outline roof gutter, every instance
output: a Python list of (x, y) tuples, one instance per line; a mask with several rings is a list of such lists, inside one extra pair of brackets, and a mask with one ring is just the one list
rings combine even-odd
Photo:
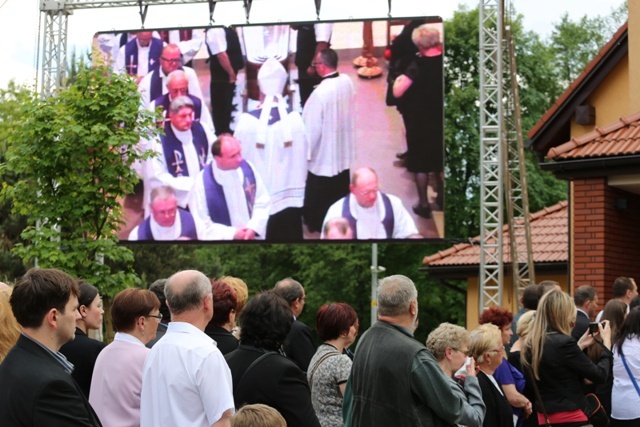
[(632, 155), (630, 156), (624, 156), (593, 158), (583, 159), (554, 161), (550, 162), (540, 163), (541, 169), (552, 172), (558, 178), (562, 179), (589, 178), (609, 176), (612, 175), (638, 173), (640, 165), (640, 155)]

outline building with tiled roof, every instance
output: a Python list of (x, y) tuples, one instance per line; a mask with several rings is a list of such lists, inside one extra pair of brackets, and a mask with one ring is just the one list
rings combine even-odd
[[(558, 281), (566, 290), (567, 282), (567, 263), (569, 258), (568, 243), (568, 203), (564, 201), (536, 213), (530, 215), (530, 221), (533, 256), (536, 273), (536, 281), (549, 280)], [(429, 276), (443, 281), (450, 280), (467, 280), (467, 295), (479, 295), (479, 287), (480, 236), (467, 243), (462, 243), (424, 258), (422, 271), (426, 272)], [(503, 290), (503, 305), (514, 312), (517, 310), (517, 300), (510, 274), (505, 274)], [(477, 325), (478, 313), (478, 305), (473, 301), (468, 301), (466, 311), (467, 327), (472, 328)], [(506, 238), (503, 242), (503, 255), (505, 265), (510, 265), (510, 241)], [(509, 226), (505, 225), (503, 229), (504, 236), (508, 236)], [(525, 243), (523, 237), (518, 243), (524, 247)]]
[(569, 180), (569, 258), (568, 280), (572, 289), (582, 285), (593, 285), (598, 291), (601, 305), (611, 298), (611, 287), (616, 277), (625, 276), (640, 278), (640, 226), (638, 222), (640, 215), (640, 2), (628, 2), (628, 20), (538, 122), (529, 132), (529, 146), (539, 155), (541, 168), (553, 172), (557, 178)]

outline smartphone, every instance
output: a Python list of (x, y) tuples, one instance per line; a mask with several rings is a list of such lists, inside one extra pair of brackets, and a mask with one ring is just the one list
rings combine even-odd
[[(598, 323), (599, 322), (590, 322), (589, 325), (589, 332), (592, 336), (595, 333), (599, 332)], [(604, 321), (599, 323), (604, 327), (605, 325)]]

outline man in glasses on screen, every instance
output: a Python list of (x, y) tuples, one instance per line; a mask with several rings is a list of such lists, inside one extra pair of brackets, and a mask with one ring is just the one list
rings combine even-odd
[(350, 186), (350, 194), (336, 202), (330, 207), (324, 221), (323, 232), (321, 238), (326, 239), (330, 237), (325, 234), (324, 229), (329, 222), (336, 218), (343, 218), (350, 226), (354, 239), (390, 239), (417, 238), (421, 237), (412, 218), (398, 197), (381, 192), (379, 188), (378, 176), (372, 168), (360, 168), (353, 173)]
[(192, 68), (183, 65), (182, 55), (179, 46), (175, 44), (169, 44), (163, 48), (160, 58), (160, 68), (150, 72), (140, 81), (138, 89), (142, 98), (141, 103), (144, 108), (148, 108), (151, 101), (168, 92), (167, 81), (168, 83), (168, 75), (175, 70), (182, 69), (185, 73), (188, 80), (188, 93), (202, 100), (203, 96), (196, 73)]
[(271, 206), (271, 200), (264, 183), (255, 167), (242, 157), (240, 142), (231, 134), (222, 134), (212, 145), (213, 160), (197, 176), (192, 190), (189, 196), (189, 209), (194, 216), (201, 240), (245, 240), (264, 239)]

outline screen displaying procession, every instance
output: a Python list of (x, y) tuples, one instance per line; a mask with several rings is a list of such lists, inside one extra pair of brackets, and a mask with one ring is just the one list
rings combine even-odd
[(118, 235), (121, 241), (221, 241), (294, 242), (334, 240), (400, 241), (406, 239), (438, 240), (444, 238), (443, 55), (444, 40), (442, 19), (421, 17), (385, 19), (223, 27), (150, 29), (123, 32), (97, 32), (93, 39), (94, 53), (111, 63), (115, 72), (132, 75), (137, 81), (142, 109), (161, 110), (160, 137), (139, 140), (138, 149), (154, 151), (154, 156), (133, 165), (141, 183), (122, 200), (126, 219)]

